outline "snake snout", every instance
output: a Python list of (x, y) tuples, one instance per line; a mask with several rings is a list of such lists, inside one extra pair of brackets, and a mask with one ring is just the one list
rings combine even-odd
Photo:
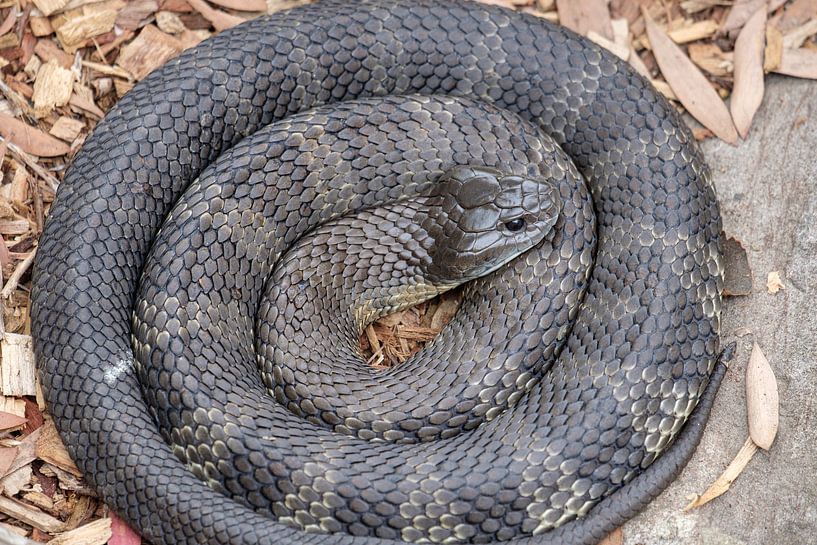
[(441, 236), (435, 236), (437, 246), (431, 253), (433, 262), (429, 272), (439, 280), (461, 283), (478, 278), (496, 270), (541, 242), (553, 229), (559, 216), (561, 202), (555, 183), (545, 178), (504, 173), (496, 168), (480, 166), (457, 166), (446, 172), (440, 180), (439, 189), (441, 203), (436, 214), (431, 214), (431, 219), (439, 223), (440, 229), (429, 232), (441, 231)]

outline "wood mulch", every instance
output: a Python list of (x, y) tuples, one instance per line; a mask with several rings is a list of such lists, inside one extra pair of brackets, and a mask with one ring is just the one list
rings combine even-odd
[[(97, 122), (134, 84), (160, 65), (213, 34), (251, 18), (310, 1), (297, 0), (0, 0), (0, 303), (0, 527), (33, 540), (55, 544), (134, 544), (140, 541), (89, 490), (56, 433), (43, 402), (35, 374), (31, 343), (28, 300), (31, 283), (31, 268), (43, 222), (65, 169)], [(817, 0), (596, 0), (485, 0), (558, 22), (586, 36), (628, 62), (682, 110), (688, 111), (701, 125), (693, 131), (697, 139), (716, 137), (735, 145), (751, 131), (752, 117), (762, 101), (764, 76), (770, 72), (817, 80)], [(454, 293), (384, 319), (368, 328), (360, 343), (374, 366), (390, 366), (420, 349), (455, 314), (459, 298)], [(610, 537), (610, 544), (620, 540), (620, 533)]]

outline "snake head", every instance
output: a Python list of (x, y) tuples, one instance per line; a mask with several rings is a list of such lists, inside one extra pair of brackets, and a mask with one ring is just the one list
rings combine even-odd
[(432, 200), (433, 204), (423, 226), (436, 243), (429, 250), (431, 262), (426, 271), (429, 277), (439, 283), (458, 284), (483, 276), (497, 269), (541, 242), (552, 229), (558, 218), (561, 205), (558, 189), (553, 182), (540, 178), (507, 174), (493, 168), (478, 166), (457, 166), (445, 172), (437, 185)]

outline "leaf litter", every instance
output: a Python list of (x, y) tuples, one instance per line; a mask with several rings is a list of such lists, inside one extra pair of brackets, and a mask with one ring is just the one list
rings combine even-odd
[[(251, 18), (310, 2), (299, 0), (0, 0), (0, 276), (3, 280), (0, 320), (0, 380), (0, 527), (38, 541), (75, 545), (82, 543), (139, 544), (139, 538), (98, 500), (80, 477), (48, 418), (35, 376), (31, 348), (28, 300), (32, 263), (44, 219), (66, 167), (97, 122), (134, 84), (166, 61), (217, 32)], [(763, 96), (759, 84), (768, 72), (817, 80), (817, 3), (812, 0), (610, 0), (486, 0), (569, 26), (630, 63), (681, 111), (686, 107), (706, 128), (693, 131), (697, 139), (719, 136), (733, 144), (746, 135)], [(396, 365), (415, 354), (454, 317), (462, 294), (456, 291), (371, 324), (360, 340), (361, 349), (378, 368)], [(742, 295), (752, 292), (751, 271), (739, 241), (727, 263), (727, 293)], [(763, 400), (756, 412), (771, 415), (771, 396), (752, 391), (753, 399)], [(769, 276), (767, 287), (770, 293), (783, 288), (782, 281)], [(607, 538), (610, 544), (623, 541), (619, 530)], [(728, 109), (722, 101), (732, 96)], [(756, 15), (765, 6), (765, 18)]]

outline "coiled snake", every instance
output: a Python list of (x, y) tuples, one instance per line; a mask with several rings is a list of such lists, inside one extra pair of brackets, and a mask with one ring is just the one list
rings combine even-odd
[[(31, 323), (43, 388), (52, 416), (80, 469), (112, 508), (154, 543), (381, 543), (386, 541), (592, 543), (631, 516), (672, 480), (695, 448), (724, 368), (717, 363), (721, 284), (720, 221), (717, 203), (701, 154), (671, 106), (622, 62), (571, 32), (528, 15), (457, 0), (325, 1), (249, 22), (206, 41), (143, 80), (108, 113), (78, 154), (58, 192), (37, 254)], [(365, 366), (354, 343), (361, 326), (375, 317), (470, 280), (459, 315), (421, 354), (395, 369), (382, 373)]]

